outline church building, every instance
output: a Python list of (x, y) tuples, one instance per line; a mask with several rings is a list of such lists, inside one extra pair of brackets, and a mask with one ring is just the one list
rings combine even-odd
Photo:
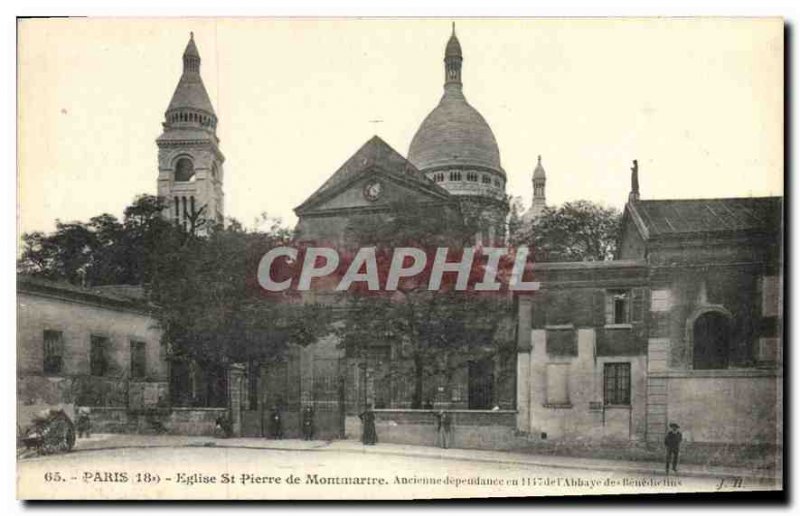
[[(560, 438), (658, 442), (670, 421), (680, 422), (686, 441), (781, 444), (782, 405), (783, 265), (781, 198), (640, 200), (637, 165), (634, 161), (631, 189), (623, 216), (616, 260), (599, 262), (537, 263), (531, 268), (541, 290), (509, 297), (508, 349), (494, 349), (494, 339), (487, 338), (484, 358), (469, 361), (451, 376), (426, 378), (424, 408), (411, 407), (408, 382), (391, 375), (403, 352), (377, 335), (368, 357), (349, 356), (332, 334), (305, 348), (293, 348), (282, 363), (252, 367), (227, 384), (230, 408), (241, 435), (262, 436), (270, 409), (282, 410), (286, 436), (298, 435), (302, 407), (314, 406), (319, 437), (334, 438), (358, 434), (358, 413), (371, 404), (377, 408), (378, 432), (386, 442), (432, 443), (434, 435), (433, 408), (452, 410), (457, 445), (493, 448), (523, 445), (531, 440)], [(439, 102), (420, 124), (405, 156), (375, 135), (295, 208), (297, 241), (339, 246), (352, 244), (351, 222), (360, 215), (391, 214), (398, 202), (412, 203), (477, 221), (474, 245), (505, 243), (508, 208), (506, 180), (495, 135), (486, 120), (467, 100), (464, 90), (464, 55), (454, 27), (444, 51), (444, 90)], [(159, 148), (158, 194), (167, 202), (164, 216), (187, 228), (201, 231), (224, 220), (223, 157), (216, 134), (217, 118), (200, 76), (200, 57), (192, 36), (183, 55), (183, 73), (165, 115)], [(532, 176), (533, 200), (522, 221), (530, 225), (546, 209), (546, 173), (539, 155)]]
[(346, 241), (345, 229), (351, 214), (386, 210), (393, 200), (413, 198), (417, 202), (431, 203), (460, 211), (462, 215), (474, 221), (479, 229), (475, 237), (476, 245), (504, 242), (508, 203), (506, 197), (506, 173), (501, 164), (499, 148), (491, 128), (485, 119), (466, 99), (462, 77), (463, 52), (454, 29), (444, 49), (444, 91), (438, 104), (422, 122), (412, 140), (405, 158), (377, 136), (368, 142), (305, 201), (294, 210), (298, 217), (297, 233), (299, 240), (322, 240), (340, 242)]

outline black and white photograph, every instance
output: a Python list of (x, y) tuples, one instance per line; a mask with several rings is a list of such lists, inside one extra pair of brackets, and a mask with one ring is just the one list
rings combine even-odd
[(21, 500), (423, 500), (708, 493), (784, 491), (784, 311), (785, 301), (784, 102), (786, 22), (781, 17), (438, 17), (423, 18), (285, 17), (18, 18), (17, 22), (16, 495)]

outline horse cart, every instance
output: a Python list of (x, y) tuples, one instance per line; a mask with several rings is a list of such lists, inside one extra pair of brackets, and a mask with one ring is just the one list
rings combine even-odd
[(69, 452), (74, 447), (76, 439), (76, 432), (74, 423), (69, 413), (74, 411), (71, 406), (41, 406), (35, 407), (27, 406), (22, 410), (18, 410), (18, 450), (23, 449), (28, 452), (44, 455)]

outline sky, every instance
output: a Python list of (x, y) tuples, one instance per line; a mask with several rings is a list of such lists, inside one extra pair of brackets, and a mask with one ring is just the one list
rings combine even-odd
[[(264, 212), (294, 226), (294, 209), (375, 133), (404, 156), (417, 128), (442, 95), (444, 47), (450, 35), (452, 19), (272, 19), (268, 18), (126, 19), (20, 20), (18, 43), (18, 231), (53, 230), (56, 221), (86, 220), (103, 212), (119, 216), (137, 194), (156, 193), (158, 137), (165, 110), (182, 71), (181, 57), (192, 30), (202, 58), (201, 74), (219, 119), (218, 134), (225, 157), (225, 213), (249, 226)], [(486, 118), (498, 141), (502, 165), (508, 176), (507, 192), (530, 204), (532, 171), (540, 154), (547, 174), (547, 201), (551, 205), (584, 198), (621, 210), (629, 193), (631, 160), (638, 159), (641, 197), (647, 199), (783, 195), (783, 22), (779, 19), (535, 19), (454, 19), (464, 55), (462, 75), (466, 99)]]

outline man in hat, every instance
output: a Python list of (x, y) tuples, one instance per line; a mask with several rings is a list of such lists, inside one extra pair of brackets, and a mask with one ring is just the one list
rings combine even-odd
[(673, 422), (669, 424), (669, 430), (665, 437), (664, 442), (666, 449), (666, 474), (669, 474), (670, 461), (672, 465), (673, 472), (677, 473), (677, 466), (679, 450), (682, 439), (682, 435), (679, 429), (679, 425)]

